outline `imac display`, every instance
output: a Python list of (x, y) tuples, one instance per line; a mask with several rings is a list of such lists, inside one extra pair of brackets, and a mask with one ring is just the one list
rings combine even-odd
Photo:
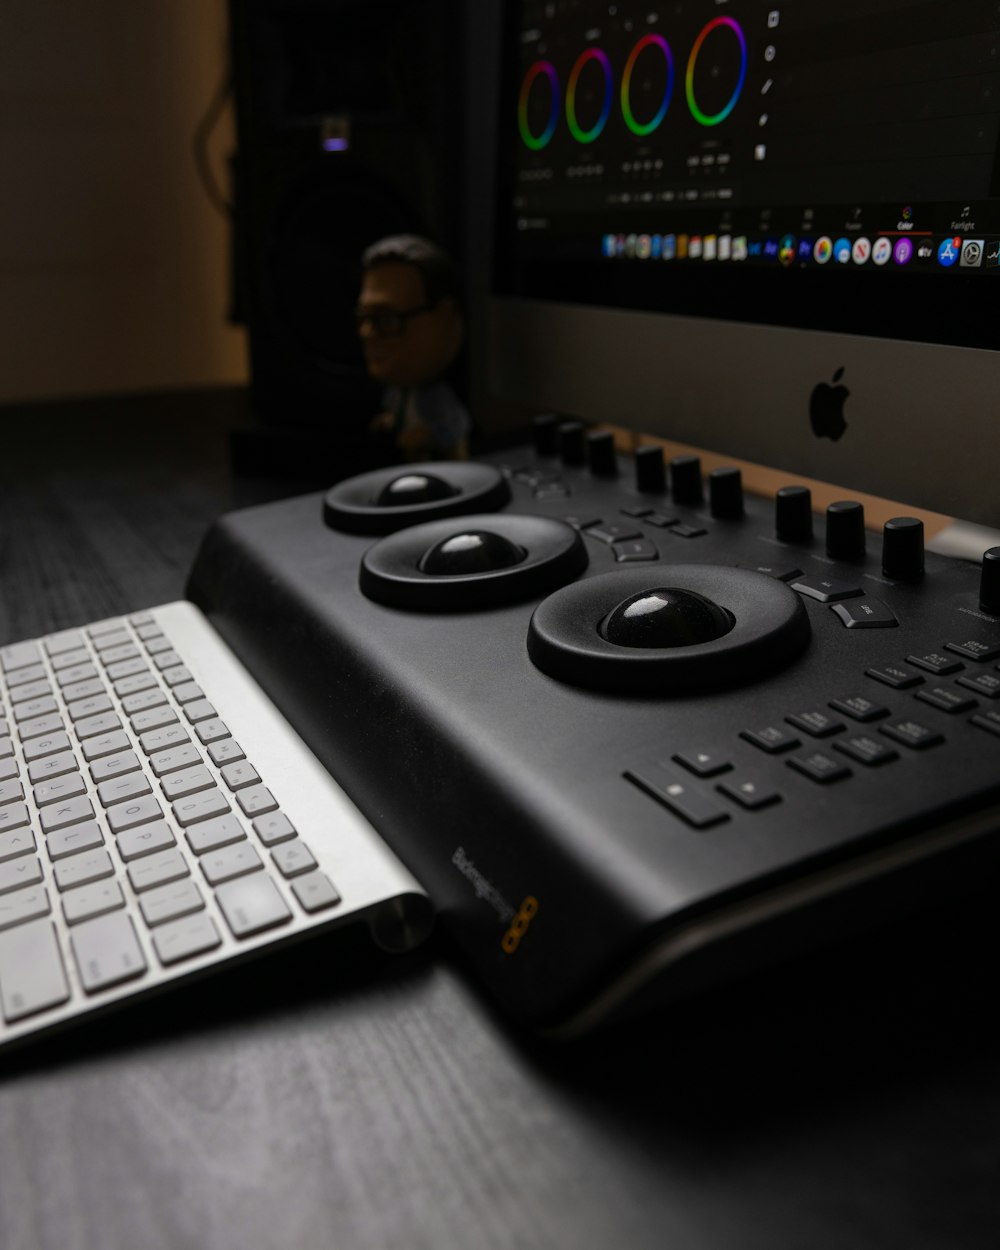
[(810, 4), (762, 0), (512, 0), (502, 6), (502, 62), (498, 95), (494, 271), (489, 323), (490, 385), (498, 396), (594, 421), (604, 421), (991, 526), (1000, 525), (1000, 500), (991, 469), (1000, 404), (1000, 5), (993, 0), (810, 0)]

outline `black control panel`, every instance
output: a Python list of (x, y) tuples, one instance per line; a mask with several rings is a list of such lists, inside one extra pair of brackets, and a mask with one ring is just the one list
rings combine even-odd
[(658, 446), (622, 458), (607, 434), (542, 418), (533, 445), (470, 465), (438, 464), (381, 470), (309, 496), (225, 516), (206, 537), (188, 589), (341, 784), (425, 886), (481, 979), (513, 1014), (539, 1028), (572, 1035), (654, 998), (681, 994), (862, 923), (889, 924), (899, 908), (927, 904), (996, 855), (1000, 792), (1000, 549), (987, 552), (980, 567), (925, 552), (920, 520), (897, 517), (879, 533), (866, 529), (861, 504), (846, 498), (817, 515), (807, 489), (792, 482), (769, 501), (744, 493), (736, 468), (704, 474), (696, 456), (665, 462)]

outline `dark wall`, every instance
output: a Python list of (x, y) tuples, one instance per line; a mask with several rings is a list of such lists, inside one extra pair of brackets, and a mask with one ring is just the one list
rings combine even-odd
[(363, 370), (352, 317), (359, 281), (358, 257), (368, 243), (397, 230), (425, 233), (442, 242), (466, 265), (466, 187), (467, 111), (466, 18), (476, 5), (450, 0), (230, 0), (230, 20), (239, 148), (234, 168), (236, 305), (249, 331), (255, 409), (266, 424), (291, 427), (338, 426), (345, 440), (362, 440), (375, 400)]

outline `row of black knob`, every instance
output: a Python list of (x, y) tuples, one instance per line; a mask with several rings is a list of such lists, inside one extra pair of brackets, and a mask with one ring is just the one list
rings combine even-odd
[[(617, 476), (618, 468), (614, 437), (610, 431), (586, 432), (582, 422), (566, 421), (548, 414), (535, 418), (533, 441), (540, 456), (559, 456), (566, 465), (587, 465), (594, 476), (606, 478)], [(635, 451), (635, 486), (642, 493), (661, 494), (666, 491), (668, 466), (671, 494), (677, 504), (696, 507), (705, 503), (700, 458), (692, 454), (674, 457), (667, 467), (661, 446), (644, 444)], [(898, 581), (918, 581), (924, 574), (924, 526), (917, 517), (897, 517), (884, 523), (882, 541), (882, 569), (885, 576)], [(849, 500), (832, 503), (826, 510), (826, 552), (831, 558), (844, 561), (861, 561), (867, 552), (863, 504)], [(775, 531), (777, 539), (791, 543), (810, 543), (813, 539), (813, 515), (810, 489), (798, 485), (779, 488), (775, 498)], [(739, 520), (744, 514), (742, 478), (738, 467), (722, 467), (708, 473), (710, 513), (716, 519)], [(985, 611), (1000, 614), (1000, 548), (992, 548), (983, 554), (979, 606)]]

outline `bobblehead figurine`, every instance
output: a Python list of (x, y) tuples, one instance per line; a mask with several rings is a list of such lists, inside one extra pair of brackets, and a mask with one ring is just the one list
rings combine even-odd
[(362, 282), (356, 313), (359, 334), (369, 376), (385, 386), (382, 411), (371, 424), (374, 431), (390, 431), (402, 460), (461, 459), (468, 456), (470, 416), (446, 377), (464, 342), (465, 326), (459, 298), (458, 272), (451, 258), (433, 242), (415, 235), (396, 235), (377, 241), (362, 254)]

